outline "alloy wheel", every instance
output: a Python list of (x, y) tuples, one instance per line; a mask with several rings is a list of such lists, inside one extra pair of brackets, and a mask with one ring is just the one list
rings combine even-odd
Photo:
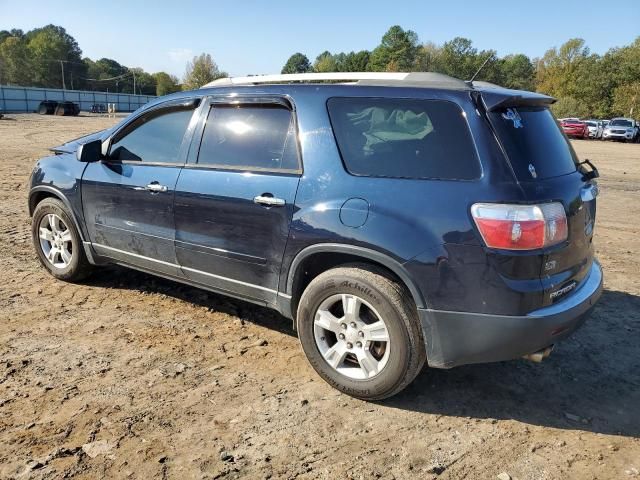
[(50, 264), (57, 268), (62, 269), (68, 267), (72, 259), (73, 251), (73, 237), (71, 231), (62, 219), (57, 214), (47, 214), (41, 220), (39, 226), (39, 232), (40, 246), (45, 257)]
[(330, 366), (338, 372), (352, 379), (361, 380), (369, 379), (380, 373), (388, 361), (390, 349), (390, 341), (387, 327), (383, 319), (373, 307), (363, 299), (353, 294), (337, 294), (329, 297), (320, 304), (314, 316), (314, 334), (316, 345), (324, 359)]

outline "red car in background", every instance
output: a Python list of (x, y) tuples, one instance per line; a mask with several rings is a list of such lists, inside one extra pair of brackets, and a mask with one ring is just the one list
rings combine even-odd
[(584, 122), (577, 119), (560, 119), (560, 125), (567, 136), (573, 138), (589, 138), (589, 132), (588, 125)]

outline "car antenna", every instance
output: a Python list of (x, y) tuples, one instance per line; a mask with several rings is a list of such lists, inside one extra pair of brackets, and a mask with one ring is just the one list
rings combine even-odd
[(489, 53), (489, 54), (485, 60), (472, 77), (471, 79), (465, 82), (468, 86), (473, 87), (473, 82), (476, 78), (478, 75), (483, 69), (490, 59), (494, 56), (493, 52)]

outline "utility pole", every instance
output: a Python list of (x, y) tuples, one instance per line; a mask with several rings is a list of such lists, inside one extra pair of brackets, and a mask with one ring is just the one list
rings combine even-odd
[(65, 84), (64, 69), (64, 61), (62, 60), (60, 60), (61, 69), (62, 77), (62, 87), (64, 91), (66, 88)]
[(136, 81), (135, 72), (136, 71), (132, 70), (133, 76), (133, 92), (134, 96), (136, 92)]

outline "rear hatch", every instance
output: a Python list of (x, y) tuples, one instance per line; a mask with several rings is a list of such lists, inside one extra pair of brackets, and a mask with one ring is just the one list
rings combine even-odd
[(542, 307), (554, 303), (569, 295), (578, 288), (588, 273), (593, 259), (593, 235), (596, 207), (597, 186), (593, 178), (598, 173), (589, 174), (590, 168), (580, 165), (576, 153), (548, 108), (553, 98), (533, 94), (523, 97), (510, 95), (501, 100), (499, 95), (482, 94), (489, 121), (528, 203), (542, 205), (552, 202), (560, 202), (564, 208), (567, 221), (567, 239), (549, 247), (526, 252), (513, 252), (527, 257), (533, 265), (539, 265), (542, 293), (541, 297)]

